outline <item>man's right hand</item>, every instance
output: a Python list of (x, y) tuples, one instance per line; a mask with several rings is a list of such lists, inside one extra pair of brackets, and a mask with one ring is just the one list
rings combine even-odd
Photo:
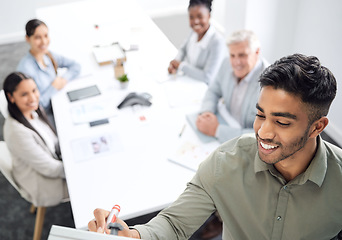
[[(98, 208), (94, 210), (94, 214), (95, 218), (88, 223), (88, 227), (89, 231), (101, 233), (104, 233), (105, 230), (107, 234), (110, 234), (110, 230), (106, 228), (106, 220), (110, 212), (106, 210)], [(133, 229), (131, 231), (125, 222), (118, 218), (117, 217), (116, 222), (120, 224), (125, 228), (123, 230), (118, 232), (118, 235), (121, 236), (127, 237), (140, 239), (140, 235), (138, 231)]]

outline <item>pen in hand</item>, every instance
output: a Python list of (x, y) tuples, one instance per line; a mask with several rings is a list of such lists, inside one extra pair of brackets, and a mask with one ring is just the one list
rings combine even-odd
[(117, 218), (119, 214), (121, 209), (119, 205), (114, 205), (114, 206), (111, 211), (107, 219), (106, 227), (108, 228), (108, 225), (111, 223), (115, 223), (116, 219)]

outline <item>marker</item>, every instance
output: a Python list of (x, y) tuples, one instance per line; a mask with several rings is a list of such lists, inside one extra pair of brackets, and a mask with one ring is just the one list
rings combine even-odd
[(119, 205), (114, 205), (114, 206), (111, 211), (107, 219), (107, 221), (106, 225), (108, 229), (108, 224), (111, 223), (115, 223), (116, 219), (117, 218), (119, 214), (121, 209)]
[(184, 125), (180, 133), (179, 132), (179, 137), (181, 137), (185, 129), (186, 125), (185, 123)]

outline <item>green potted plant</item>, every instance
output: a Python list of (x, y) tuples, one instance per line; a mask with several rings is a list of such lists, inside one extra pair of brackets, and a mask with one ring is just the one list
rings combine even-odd
[(120, 87), (123, 89), (127, 88), (129, 82), (129, 78), (128, 78), (127, 74), (123, 74), (123, 75), (117, 78), (120, 83)]

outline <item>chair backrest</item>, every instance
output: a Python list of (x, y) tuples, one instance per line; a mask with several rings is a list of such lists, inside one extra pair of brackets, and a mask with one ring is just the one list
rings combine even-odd
[(4, 90), (2, 89), (1, 88), (0, 95), (0, 111), (4, 118), (7, 118), (9, 114), (7, 106), (7, 101)]
[(12, 165), (12, 161), (10, 153), (5, 142), (4, 141), (0, 141), (0, 170), (5, 177), (10, 183), (20, 194), (23, 198), (27, 200), (28, 198), (27, 194), (21, 190), (17, 184), (16, 184), (12, 175), (12, 169), (13, 169)]

